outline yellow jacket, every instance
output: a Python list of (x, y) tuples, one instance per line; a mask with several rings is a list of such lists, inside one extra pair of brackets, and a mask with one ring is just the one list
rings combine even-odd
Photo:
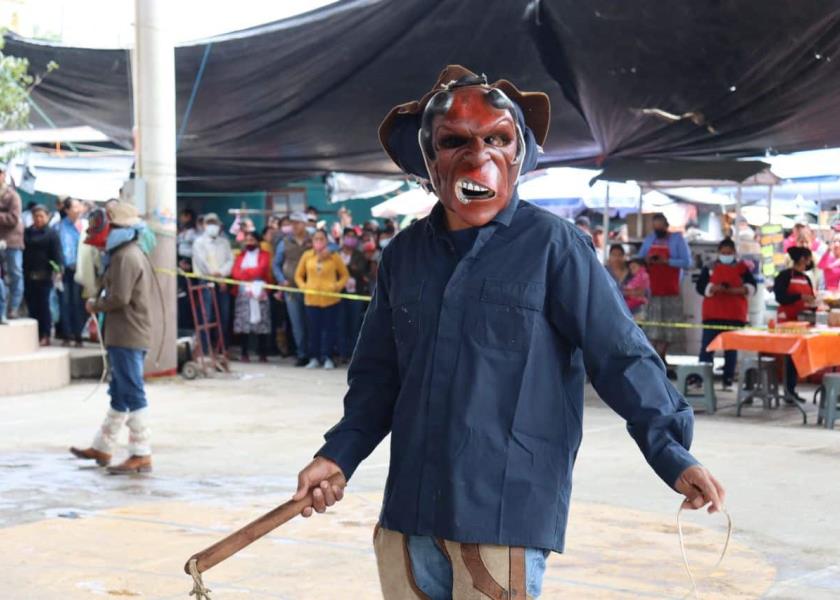
[[(333, 252), (326, 259), (321, 259), (316, 255), (315, 251), (310, 249), (303, 254), (298, 264), (295, 275), (295, 281), (299, 289), (310, 291), (317, 291), (340, 292), (344, 287), (349, 277), (349, 273), (342, 259), (337, 253)], [(326, 308), (338, 304), (341, 299), (333, 297), (306, 293), (304, 300), (306, 306)]]

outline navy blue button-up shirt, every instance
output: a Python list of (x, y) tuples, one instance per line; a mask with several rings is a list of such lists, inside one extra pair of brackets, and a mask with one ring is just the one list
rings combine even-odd
[(493, 221), (479, 230), (472, 248), (460, 259), (447, 233), (442, 206), (398, 235), (383, 253), (377, 284), (349, 371), (344, 418), (325, 435), (326, 443), (317, 454), (335, 461), (348, 477), (390, 431), (391, 459), (380, 522), (383, 527), (410, 534), (437, 536), (456, 541), (542, 548), (563, 551), (574, 464), (582, 435), (583, 390), (585, 369), (599, 395), (627, 421), (628, 430), (657, 474), (672, 487), (681, 472), (697, 462), (688, 452), (693, 430), (693, 412), (667, 379), (663, 365), (630, 315), (614, 283), (596, 257), (589, 238), (558, 217), (515, 198)]

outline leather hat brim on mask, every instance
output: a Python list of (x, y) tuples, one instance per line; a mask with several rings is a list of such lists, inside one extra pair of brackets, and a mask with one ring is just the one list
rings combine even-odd
[[(398, 105), (389, 112), (379, 127), (379, 139), (387, 154), (400, 169), (425, 181), (430, 179), (418, 139), (423, 113), (431, 98), (450, 84), (469, 77), (476, 78), (477, 74), (459, 65), (449, 65), (442, 71), (432, 89), (420, 99)], [(520, 174), (536, 168), (540, 146), (545, 142), (550, 122), (550, 102), (548, 96), (541, 92), (522, 92), (508, 80), (499, 80), (485, 87), (500, 89), (513, 103), (516, 120), (525, 141), (525, 157)]]

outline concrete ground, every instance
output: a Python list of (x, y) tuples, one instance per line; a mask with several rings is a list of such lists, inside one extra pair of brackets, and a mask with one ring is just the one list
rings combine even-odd
[[(104, 413), (108, 398), (103, 387), (85, 402), (95, 383), (78, 383), (57, 392), (3, 398), (0, 404), (0, 548), (4, 552), (0, 598), (11, 600), (76, 599), (102, 597), (187, 598), (192, 583), (181, 569), (187, 557), (289, 498), (297, 472), (319, 446), (322, 433), (339, 418), (346, 372), (304, 371), (285, 364), (236, 366), (237, 374), (190, 382), (172, 380), (148, 385), (154, 424), (155, 470), (153, 474), (119, 479), (71, 459), (67, 446), (88, 444)], [(744, 417), (735, 419), (732, 394), (720, 394), (722, 409), (714, 416), (698, 414), (694, 452), (725, 483), (736, 534), (722, 567), (710, 573), (724, 538), (724, 518), (697, 513), (685, 517), (688, 553), (697, 574), (701, 598), (784, 598), (817, 600), (840, 597), (840, 526), (835, 503), (840, 496), (840, 432), (815, 427), (813, 415), (805, 427), (793, 409), (748, 409)], [(649, 469), (619, 420), (588, 388), (584, 443), (578, 461), (566, 554), (550, 557), (542, 598), (580, 599), (685, 598), (691, 589), (680, 559), (675, 518), (679, 500)], [(216, 598), (373, 599), (380, 597), (370, 539), (377, 514), (388, 463), (387, 441), (360, 467), (343, 502), (329, 514), (292, 521), (204, 575)]]

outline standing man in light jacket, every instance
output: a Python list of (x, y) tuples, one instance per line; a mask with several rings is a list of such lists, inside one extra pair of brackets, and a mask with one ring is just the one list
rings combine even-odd
[(22, 218), (22, 207), (20, 197), (16, 191), (6, 180), (6, 165), (0, 162), (0, 239), (6, 243), (5, 254), (5, 269), (9, 281), (8, 290), (0, 280), (0, 322), (5, 321), (7, 314), (9, 318), (15, 319), (19, 317), (19, 309), (23, 299), (24, 291), (23, 262), (24, 236), (24, 224)]
[[(137, 242), (145, 227), (134, 206), (126, 203), (112, 202), (107, 207), (107, 234), (103, 240), (102, 217), (92, 215), (88, 238), (91, 243), (104, 243), (106, 265), (102, 281), (102, 290), (98, 298), (87, 300), (86, 309), (91, 314), (104, 313), (104, 339), (111, 371), (111, 380), (109, 388), (110, 408), (100, 429), (96, 434), (92, 446), (86, 449), (70, 448), (71, 453), (81, 459), (95, 460), (100, 466), (109, 466), (122, 426), (127, 425), (129, 432), (129, 458), (119, 465), (107, 468), (111, 474), (123, 474), (149, 472), (152, 468), (147, 401), (144, 385), (144, 360), (151, 343), (151, 320), (150, 305), (154, 274), (150, 263)], [(95, 227), (101, 229), (97, 235), (90, 231)]]
[[(222, 221), (216, 213), (209, 213), (204, 216), (204, 230), (194, 243), (192, 247), (192, 266), (195, 273), (201, 276), (219, 278), (230, 278), (234, 262), (230, 241), (222, 231)], [(211, 291), (215, 296), (219, 314), (214, 317), (221, 323), (225, 348), (229, 345), (228, 325), (230, 320), (230, 296), (227, 283), (216, 282), (211, 284), (213, 288), (203, 290), (203, 299), (208, 318), (212, 321), (213, 299)], [(206, 335), (202, 339), (202, 346), (206, 353), (208, 349)]]
[[(646, 259), (651, 283), (651, 297), (649, 302), (647, 320), (665, 324), (685, 321), (680, 288), (684, 270), (691, 266), (691, 255), (687, 243), (680, 232), (669, 232), (669, 223), (664, 214), (658, 213), (653, 216), (653, 232), (646, 237), (640, 250), (640, 256)], [(684, 340), (683, 330), (678, 328), (656, 325), (646, 327), (647, 335), (656, 351), (665, 363), (668, 348)]]
[(545, 93), (521, 92), (507, 80), (492, 83), (460, 66), (449, 66), (423, 99), (395, 107), (380, 127), (380, 141), (401, 169), (429, 182), (440, 200), (429, 215), (405, 229), (383, 250), (377, 284), (349, 370), (343, 419), (325, 434), (326, 442), (299, 475), (297, 500), (312, 491), (315, 511), (321, 512), (341, 498), (345, 480), (390, 432), (390, 466), (374, 547), (385, 600), (503, 598), (521, 600), (539, 597), (547, 552), (563, 552), (575, 459), (581, 442), (584, 382), (587, 373), (600, 396), (627, 421), (627, 428), (657, 476), (683, 496), (685, 507), (698, 509), (711, 502), (713, 511), (723, 508), (724, 489), (689, 452), (693, 428), (693, 412), (666, 377), (663, 365), (633, 320), (613, 281), (599, 262), (588, 237), (558, 217), (518, 199), (517, 186), (520, 174), (537, 167), (538, 145), (544, 142), (549, 122), (549, 101)]

